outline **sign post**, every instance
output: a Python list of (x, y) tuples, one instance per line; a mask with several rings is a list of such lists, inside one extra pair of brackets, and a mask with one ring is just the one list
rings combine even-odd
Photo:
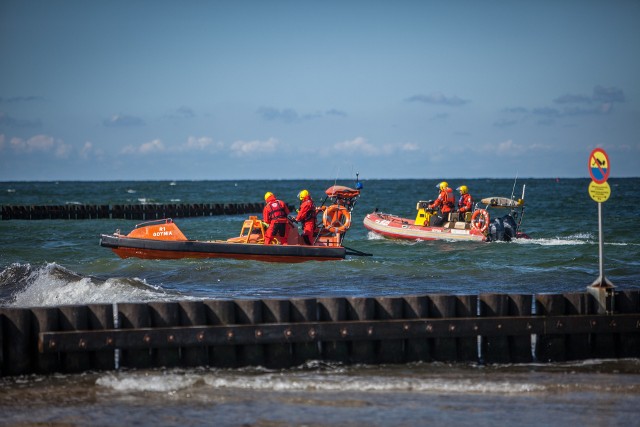
[(604, 250), (602, 219), (602, 204), (609, 199), (611, 192), (610, 186), (607, 182), (610, 172), (610, 162), (607, 154), (602, 148), (596, 148), (591, 153), (589, 157), (589, 170), (592, 180), (589, 186), (589, 193), (592, 199), (598, 203), (598, 221), (599, 243), (599, 277), (592, 284), (589, 290), (595, 296), (599, 303), (600, 307), (599, 311), (608, 312), (613, 312), (613, 298), (612, 291), (614, 287), (612, 283), (605, 277), (604, 270), (604, 261), (603, 248)]

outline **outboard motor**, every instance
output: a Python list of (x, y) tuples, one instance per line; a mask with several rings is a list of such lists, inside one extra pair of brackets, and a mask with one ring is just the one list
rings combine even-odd
[(511, 215), (506, 215), (500, 218), (495, 218), (489, 227), (488, 240), (491, 241), (504, 241), (508, 242), (515, 238), (517, 226), (514, 219)]
[(491, 224), (489, 225), (488, 236), (487, 236), (489, 241), (502, 241), (504, 236), (504, 227), (502, 218), (495, 218)]
[(510, 215), (506, 215), (501, 219), (503, 220), (504, 234), (504, 241), (510, 241), (516, 237), (517, 229), (517, 225), (515, 219)]

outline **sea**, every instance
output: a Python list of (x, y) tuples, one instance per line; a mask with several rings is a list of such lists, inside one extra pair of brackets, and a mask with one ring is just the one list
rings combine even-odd
[[(99, 246), (100, 233), (129, 232), (140, 220), (106, 219), (82, 220), (0, 220), (0, 307), (29, 307), (76, 304), (217, 299), (252, 299), (354, 296), (365, 297), (440, 294), (526, 293), (530, 294), (583, 292), (603, 275), (619, 290), (640, 289), (640, 178), (609, 178), (611, 197), (599, 205), (589, 195), (590, 178), (447, 179), (452, 188), (466, 184), (475, 200), (495, 196), (523, 198), (526, 206), (521, 230), (531, 237), (510, 242), (398, 241), (385, 239), (363, 228), (365, 214), (377, 210), (409, 218), (416, 216), (416, 203), (436, 198), (438, 179), (382, 180), (361, 178), (362, 192), (353, 212), (352, 224), (343, 244), (368, 256), (348, 255), (346, 260), (289, 264), (236, 260), (156, 260), (120, 259), (110, 250)], [(91, 372), (81, 374), (31, 375), (0, 378), (0, 425), (73, 425), (362, 426), (413, 426), (418, 425), (479, 426), (511, 425), (518, 426), (640, 426), (640, 359), (594, 359), (550, 364), (415, 363), (396, 365), (348, 365), (315, 361), (283, 371), (264, 368), (218, 369), (209, 367)], [(128, 204), (145, 203), (260, 203), (266, 190), (295, 206), (297, 192), (307, 188), (318, 205), (322, 202), (327, 188), (335, 184), (355, 187), (355, 177), (333, 180), (277, 180), (53, 182), (0, 182), (0, 205)], [(188, 238), (203, 240), (224, 239), (238, 235), (246, 214), (173, 219)]]

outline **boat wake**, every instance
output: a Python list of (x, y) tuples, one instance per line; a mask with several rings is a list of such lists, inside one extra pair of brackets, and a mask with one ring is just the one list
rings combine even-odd
[(23, 264), (15, 263), (4, 269), (0, 274), (0, 306), (29, 307), (80, 304), (155, 301), (174, 300), (179, 296), (148, 284), (143, 280), (135, 278), (113, 278), (101, 279), (96, 277), (81, 275), (55, 263), (47, 263), (39, 267), (35, 267), (29, 264)]
[(551, 246), (567, 246), (591, 244), (597, 243), (597, 237), (590, 233), (579, 233), (566, 236), (559, 236), (551, 238), (541, 238), (519, 239), (514, 240), (515, 243), (528, 245)]

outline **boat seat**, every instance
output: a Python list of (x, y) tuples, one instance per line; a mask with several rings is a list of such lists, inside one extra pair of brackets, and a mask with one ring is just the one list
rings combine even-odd
[(467, 224), (465, 222), (459, 221), (454, 223), (454, 227), (452, 228), (463, 230), (467, 228)]

